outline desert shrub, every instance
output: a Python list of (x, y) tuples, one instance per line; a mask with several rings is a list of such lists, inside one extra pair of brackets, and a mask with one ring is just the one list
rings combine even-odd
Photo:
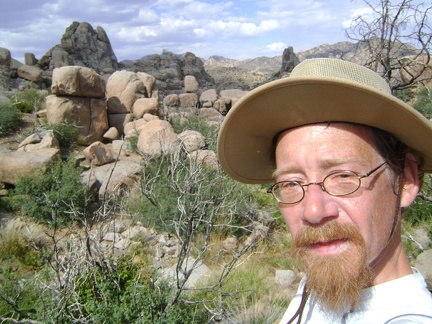
[(42, 264), (41, 253), (31, 246), (30, 242), (29, 242), (22, 237), (17, 237), (8, 240), (4, 238), (0, 243), (0, 247), (1, 255), (0, 260), (14, 259), (18, 261), (23, 265), (31, 269), (35, 269), (39, 268)]
[(4, 211), (7, 212), (12, 212), (14, 208), (13, 205), (10, 200), (9, 197), (0, 197), (0, 212)]
[(401, 90), (395, 90), (393, 93), (395, 96), (405, 102), (408, 102), (413, 99), (413, 94), (411, 90), (409, 89), (405, 89)]
[(31, 279), (23, 277), (20, 274), (12, 272), (8, 269), (1, 269), (3, 270), (0, 276), (0, 318), (13, 318), (15, 319), (30, 318), (34, 317), (41, 305), (40, 300), (41, 292)]
[(166, 308), (170, 300), (172, 288), (164, 282), (155, 283), (152, 273), (147, 272), (148, 276), (141, 276), (144, 272), (142, 268), (147, 266), (133, 263), (131, 257), (124, 257), (113, 264), (109, 270), (83, 273), (78, 280), (75, 292), (81, 307), (81, 314), (70, 315), (85, 317), (96, 323), (183, 323), (206, 322), (206, 313), (204, 308), (197, 310), (195, 306), (182, 303)]
[(432, 238), (432, 178), (431, 174), (427, 174), (424, 179), (424, 183), (422, 189), (413, 204), (405, 211), (404, 216), (404, 220), (409, 227), (418, 227), (420, 226), (427, 230), (429, 238)]
[(217, 126), (208, 124), (204, 119), (197, 116), (191, 116), (187, 118), (187, 122), (180, 122), (176, 120), (172, 120), (171, 123), (175, 132), (178, 134), (184, 131), (188, 130), (192, 130), (197, 131), (202, 134), (205, 138), (206, 144), (206, 148), (210, 150), (216, 151), (218, 128)]
[(138, 145), (138, 136), (136, 135), (132, 136), (130, 136), (125, 139), (125, 140), (129, 142), (132, 152), (137, 153), (139, 152)]
[(19, 206), (23, 213), (29, 216), (38, 222), (46, 224), (65, 226), (70, 224), (85, 216), (88, 211), (88, 207), (92, 200), (81, 180), (81, 172), (80, 168), (75, 167), (75, 162), (72, 157), (67, 161), (61, 161), (55, 162), (45, 174), (39, 175), (21, 177), (18, 182), (12, 194), (16, 206)]
[(6, 270), (0, 273), (0, 319), (7, 318), (18, 320), (25, 322), (62, 323), (82, 322), (91, 323), (202, 323), (207, 322), (207, 313), (204, 307), (190, 304), (180, 301), (168, 307), (171, 297), (172, 287), (165, 282), (156, 281), (152, 271), (143, 271), (143, 267), (149, 267), (149, 265), (135, 264), (131, 257), (126, 256), (119, 259), (114, 263), (107, 262), (108, 267), (89, 263), (83, 264), (80, 268), (70, 272), (68, 279), (74, 286), (62, 285), (58, 288), (53, 285), (55, 274), (42, 271), (31, 280)]
[(223, 293), (216, 297), (217, 290), (196, 292), (201, 300), (206, 300), (206, 307), (209, 309), (218, 309), (216, 304), (220, 303), (224, 305), (226, 311), (221, 315), (223, 323), (277, 323), (280, 318), (285, 311), (289, 303), (291, 297), (288, 289), (279, 289), (274, 282), (269, 280), (273, 275), (274, 269), (255, 262), (247, 262), (246, 266), (234, 269), (231, 273), (223, 288)]
[(213, 214), (217, 223), (230, 224), (230, 227), (218, 227), (218, 231), (228, 231), (232, 234), (241, 227), (250, 225), (251, 219), (247, 217), (249, 211), (253, 209), (255, 205), (253, 193), (248, 186), (240, 184), (229, 177), (219, 169), (215, 170), (191, 161), (186, 157), (182, 158), (172, 155), (148, 160), (143, 169), (142, 181), (140, 185), (139, 191), (129, 197), (127, 207), (130, 213), (140, 215), (143, 225), (172, 233), (176, 226), (181, 227), (186, 218), (193, 217), (197, 223), (202, 222), (197, 227), (205, 230), (209, 223), (202, 218), (210, 219)]
[(23, 235), (21, 228), (13, 226), (13, 221), (11, 226), (0, 226), (0, 274), (9, 268), (24, 272), (34, 271), (40, 269), (43, 265), (43, 261), (41, 251), (37, 249), (27, 237)]
[(22, 114), (16, 106), (12, 105), (8, 102), (2, 102), (0, 105), (0, 136), (5, 136), (11, 133), (18, 128), (22, 121)]
[(24, 318), (35, 315), (38, 306), (39, 296), (40, 292), (33, 280), (34, 273), (45, 266), (40, 251), (36, 250), (22, 234), (21, 228), (11, 226), (2, 226), (0, 229), (0, 318), (8, 318), (12, 317), (16, 319)]
[(416, 100), (414, 104), (413, 105), (414, 108), (423, 114), (426, 118), (431, 119), (432, 117), (432, 96), (431, 89), (429, 88), (422, 88), (419, 92)]
[(46, 93), (39, 91), (35, 89), (29, 89), (18, 93), (11, 98), (12, 104), (20, 111), (24, 113), (32, 113), (41, 110), (44, 101), (46, 96)]
[(44, 77), (42, 81), (42, 82), (45, 86), (45, 89), (48, 89), (51, 93), (52, 79), (53, 78)]
[(77, 128), (75, 125), (68, 123), (60, 123), (62, 124), (58, 124), (50, 125), (48, 128), (53, 130), (54, 135), (59, 143), (60, 147), (64, 148), (68, 148), (69, 147), (77, 141), (79, 133)]

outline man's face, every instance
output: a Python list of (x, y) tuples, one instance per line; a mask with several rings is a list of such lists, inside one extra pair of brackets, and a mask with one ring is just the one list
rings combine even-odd
[[(328, 194), (317, 185), (305, 187), (306, 194), (303, 200), (293, 205), (280, 204), (280, 209), (286, 223), (294, 239), (294, 254), (300, 256), (304, 262), (310, 290), (317, 290), (318, 298), (334, 300), (323, 300), (323, 307), (330, 311), (340, 311), (339, 307), (345, 307), (357, 302), (361, 295), (361, 290), (373, 282), (369, 266), (381, 253), (388, 242), (392, 230), (396, 207), (396, 196), (389, 169), (385, 165), (371, 176), (363, 179), (359, 190), (347, 196), (335, 197)], [(290, 180), (305, 184), (312, 182), (321, 182), (330, 172), (347, 170), (356, 172), (361, 175), (368, 172), (384, 162), (372, 144), (370, 131), (366, 128), (353, 125), (336, 123), (336, 124), (318, 124), (305, 126), (286, 131), (280, 135), (276, 150), (276, 163), (275, 182)], [(392, 253), (386, 249), (384, 253)]]

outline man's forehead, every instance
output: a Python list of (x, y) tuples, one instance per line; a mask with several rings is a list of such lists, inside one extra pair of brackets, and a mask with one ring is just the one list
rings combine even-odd
[(344, 123), (323, 123), (319, 124), (306, 125), (292, 129), (287, 130), (281, 133), (276, 144), (276, 160), (280, 155), (284, 159), (301, 155), (313, 158), (319, 158), (330, 165), (334, 165), (352, 162), (357, 162), (367, 164), (370, 160), (379, 155), (374, 143), (372, 129), (366, 126)]
[(338, 136), (353, 137), (360, 137), (362, 140), (370, 142), (371, 145), (373, 145), (372, 137), (373, 131), (371, 127), (365, 125), (342, 122), (328, 122), (324, 123), (317, 123), (304, 125), (282, 131), (277, 136), (275, 142), (276, 146), (284, 135), (297, 132), (301, 132), (305, 137), (314, 133), (319, 132), (322, 134), (328, 133), (330, 134), (335, 132), (338, 133)]

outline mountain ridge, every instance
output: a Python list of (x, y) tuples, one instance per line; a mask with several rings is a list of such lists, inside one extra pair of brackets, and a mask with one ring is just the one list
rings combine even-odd
[[(216, 67), (236, 67), (255, 72), (274, 73), (278, 72), (280, 70), (282, 62), (282, 55), (273, 56), (273, 57), (262, 56), (254, 58), (250, 58), (243, 60), (238, 60), (225, 57), (218, 55), (208, 57), (210, 58), (206, 60), (202, 58), (205, 68), (210, 69)], [(343, 57), (352, 60), (356, 51), (360, 44), (347, 41), (343, 41), (332, 44), (325, 43), (307, 50), (303, 50), (298, 52), (294, 52), (301, 62), (306, 59), (325, 57), (341, 58)], [(354, 61), (363, 61), (364, 59), (359, 58)]]

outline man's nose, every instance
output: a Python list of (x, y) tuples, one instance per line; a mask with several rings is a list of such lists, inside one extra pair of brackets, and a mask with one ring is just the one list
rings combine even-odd
[(334, 218), (338, 216), (338, 208), (332, 196), (327, 193), (323, 188), (321, 183), (311, 183), (305, 188), (305, 196), (302, 202), (303, 206), (303, 214), (302, 216), (303, 220), (311, 224), (319, 224)]

